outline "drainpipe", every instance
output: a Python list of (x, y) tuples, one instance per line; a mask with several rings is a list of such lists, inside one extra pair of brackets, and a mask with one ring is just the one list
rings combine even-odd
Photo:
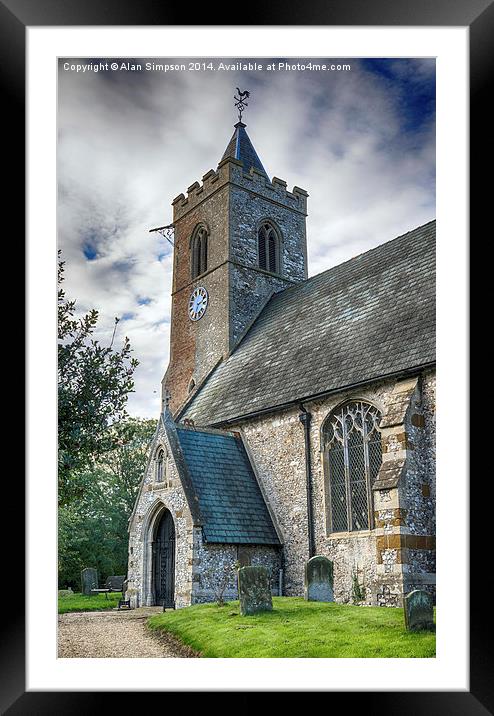
[(298, 406), (302, 412), (299, 415), (299, 419), (304, 428), (305, 448), (306, 485), (307, 505), (308, 527), (308, 538), (309, 558), (315, 555), (314, 531), (313, 526), (312, 494), (311, 475), (311, 456), (310, 429), (311, 413), (306, 410), (302, 403)]
[(278, 586), (278, 595), (283, 597), (285, 588), (285, 546), (283, 545), (280, 551), (280, 564)]

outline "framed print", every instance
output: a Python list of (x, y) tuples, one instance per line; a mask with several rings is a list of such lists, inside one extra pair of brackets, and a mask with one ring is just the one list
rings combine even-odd
[[(334, 691), (405, 713), (487, 713), (494, 708), (489, 688), (491, 659), (484, 643), (482, 610), (472, 610), (469, 625), (467, 313), (468, 220), (468, 60), (470, 85), (471, 158), (475, 161), (486, 151), (475, 144), (488, 130), (484, 111), (492, 4), (406, 6), (354, 8), (349, 18), (349, 4), (309, 8), (302, 22), (288, 10), (256, 16), (250, 8), (244, 25), (226, 27), (212, 17), (205, 24), (184, 26), (165, 7), (65, 3), (61, 8), (12, 1), (2, 3), (2, 46), (9, 143), (26, 147), (27, 349), (26, 613), (11, 619), (2, 654), (6, 686), (2, 708), (8, 713), (86, 712), (115, 691)], [(433, 285), (424, 278), (437, 208), (438, 281), (437, 582), (436, 651), (425, 633), (411, 636), (403, 627), (400, 645), (382, 643), (376, 652), (275, 649), (279, 633), (270, 636), (270, 654), (257, 647), (250, 624), (238, 621), (229, 653), (175, 633), (161, 650), (125, 655), (114, 640), (98, 652), (90, 612), (58, 619), (54, 602), (79, 588), (80, 569), (87, 567), (89, 597), (111, 604), (118, 580), (117, 618), (128, 628), (136, 608), (156, 626), (202, 604), (216, 603), (236, 621), (230, 601), (240, 599), (239, 619), (249, 619), (249, 573), (258, 590), (267, 574), (266, 611), (276, 613), (286, 596), (316, 607), (321, 579), (326, 602), (354, 604), (360, 619), (400, 610), (407, 593), (435, 596), (435, 519), (428, 432), (435, 361)], [(130, 535), (124, 556), (72, 562), (74, 535), (82, 518), (57, 482), (54, 303), (58, 248), (65, 282), (67, 322), (98, 312), (87, 334), (109, 348), (91, 354), (91, 381), (108, 365), (127, 379), (127, 395), (114, 401), (142, 429), (141, 472), (123, 522)], [(85, 542), (107, 540), (110, 519), (93, 502), (85, 516)], [(344, 360), (331, 357), (330, 333), (317, 348), (314, 325), (350, 335)], [(387, 304), (364, 336), (355, 327), (369, 307)], [(22, 551), (19, 544), (8, 571), (10, 586), (22, 582)], [(14, 207), (24, 178), (22, 156), (15, 162)], [(469, 201), (477, 220), (485, 210), (481, 187)], [(282, 423), (298, 443), (292, 455), (277, 431)], [(418, 304), (400, 304), (405, 274)], [(88, 491), (82, 466), (76, 488), (81, 501)], [(114, 434), (112, 449), (128, 445), (128, 434)], [(396, 326), (411, 326), (414, 314), (421, 316), (405, 340)], [(86, 408), (87, 396), (76, 406), (67, 401), (69, 417)], [(100, 449), (101, 433), (93, 428), (91, 455)], [(71, 459), (84, 458), (81, 437)], [(287, 465), (277, 483), (274, 461)], [(109, 501), (117, 488), (112, 482), (102, 499)], [(58, 416), (67, 396), (58, 389)], [(169, 368), (161, 378), (170, 342)], [(324, 274), (332, 291), (319, 287)], [(87, 654), (76, 646), (87, 638)], [(312, 640), (325, 645), (323, 631)]]

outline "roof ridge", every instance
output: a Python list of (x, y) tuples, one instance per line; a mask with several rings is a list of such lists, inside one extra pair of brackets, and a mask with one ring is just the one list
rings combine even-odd
[(436, 219), (435, 218), (429, 221), (393, 238), (383, 242), (344, 261), (328, 268), (308, 278), (304, 281), (296, 284), (273, 294), (273, 298), (300, 288), (329, 273), (359, 258), (370, 254), (389, 244), (404, 238), (408, 235), (418, 232), (428, 226), (435, 223)]

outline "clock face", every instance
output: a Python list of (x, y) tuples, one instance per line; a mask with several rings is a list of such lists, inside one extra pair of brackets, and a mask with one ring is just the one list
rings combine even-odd
[(199, 320), (205, 313), (208, 303), (208, 294), (205, 288), (201, 287), (197, 287), (192, 293), (189, 302), (188, 310), (189, 312), (189, 318), (193, 321)]

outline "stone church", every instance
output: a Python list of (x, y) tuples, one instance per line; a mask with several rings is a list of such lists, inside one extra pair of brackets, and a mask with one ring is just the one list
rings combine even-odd
[(236, 565), (264, 565), (270, 570), (272, 595), (303, 596), (304, 562), (313, 555), (325, 555), (334, 562), (334, 593), (336, 601), (374, 605), (400, 605), (402, 594), (416, 588), (435, 590), (435, 221), (415, 229), (326, 271), (308, 279), (306, 223), (308, 192), (267, 174), (246, 131), (246, 125), (239, 120), (219, 164), (173, 200), (174, 246), (170, 362), (162, 383), (162, 410), (129, 527), (128, 596), (133, 606), (158, 604), (177, 608), (215, 600), (220, 586), (226, 599), (237, 598)]

